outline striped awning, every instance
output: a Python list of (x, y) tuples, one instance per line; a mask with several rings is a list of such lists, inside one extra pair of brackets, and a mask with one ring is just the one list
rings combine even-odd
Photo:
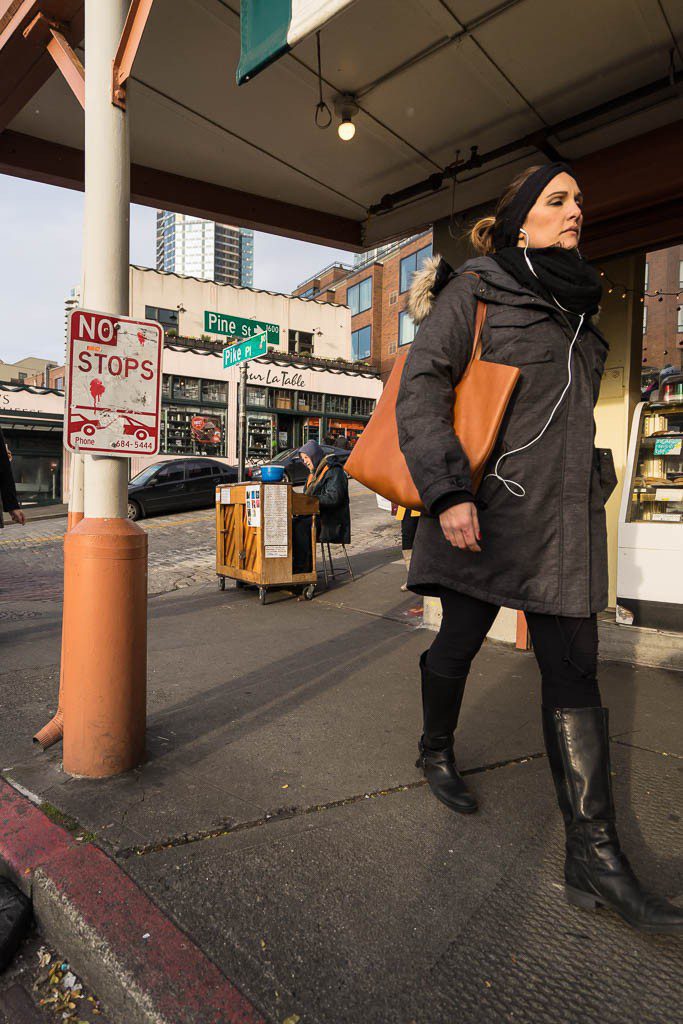
[(241, 0), (241, 53), (237, 74), (237, 84), (242, 85), (309, 35), (317, 30), (355, 0)]

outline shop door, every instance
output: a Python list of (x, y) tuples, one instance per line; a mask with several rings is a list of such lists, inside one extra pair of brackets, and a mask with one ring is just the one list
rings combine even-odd
[(291, 416), (284, 415), (280, 413), (277, 418), (277, 434), (276, 438), (277, 450), (279, 452), (298, 447), (299, 443), (297, 439), (297, 420)]

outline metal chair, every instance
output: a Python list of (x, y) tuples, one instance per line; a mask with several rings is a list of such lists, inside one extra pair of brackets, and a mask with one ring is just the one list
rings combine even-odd
[[(323, 570), (326, 588), (329, 587), (329, 578), (335, 579), (340, 576), (349, 575), (355, 583), (355, 579), (349, 558), (345, 545), (342, 543), (337, 546), (341, 546), (346, 563), (347, 568), (335, 568), (332, 557), (330, 542), (320, 542)], [(325, 553), (325, 547), (327, 547), (327, 557)], [(328, 570), (328, 561), (329, 563), (329, 573)]]

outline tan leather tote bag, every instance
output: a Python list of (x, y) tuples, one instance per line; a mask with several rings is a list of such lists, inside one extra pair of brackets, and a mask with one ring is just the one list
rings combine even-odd
[[(472, 355), (463, 376), (455, 388), (454, 405), (454, 430), (469, 460), (474, 491), (479, 487), (485, 465), (494, 447), (504, 415), (520, 374), (517, 367), (481, 360), (481, 333), (486, 314), (486, 304), (478, 300), (475, 321)], [(400, 447), (396, 418), (396, 402), (408, 349), (399, 355), (375, 410), (344, 466), (349, 475), (376, 493), (396, 504), (413, 510), (425, 511)]]

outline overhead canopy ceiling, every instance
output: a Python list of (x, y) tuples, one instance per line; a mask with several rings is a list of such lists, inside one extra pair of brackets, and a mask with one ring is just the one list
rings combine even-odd
[[(683, 3), (673, 0), (357, 0), (321, 30), (323, 95), (332, 110), (335, 95), (352, 92), (358, 100), (354, 141), (344, 144), (336, 133), (337, 116), (326, 131), (314, 125), (318, 93), (316, 42), (312, 36), (244, 86), (234, 84), (240, 49), (239, 0), (155, 0), (128, 89), (134, 200), (355, 249), (411, 233), (440, 218), (491, 200), (518, 170), (560, 154), (594, 177), (600, 204), (619, 207), (620, 189), (632, 189), (635, 154), (641, 153), (638, 189), (650, 199), (672, 202), (683, 164), (683, 55)], [(82, 188), (83, 112), (63, 78), (35, 41), (24, 39), (21, 31), (39, 9), (67, 24), (74, 43), (82, 41), (82, 0), (0, 0), (0, 130), (0, 170)], [(656, 142), (668, 156), (643, 162), (642, 153)], [(443, 172), (459, 155), (465, 163), (455, 181)], [(382, 204), (383, 196), (406, 192)], [(614, 175), (621, 159), (624, 174)]]

